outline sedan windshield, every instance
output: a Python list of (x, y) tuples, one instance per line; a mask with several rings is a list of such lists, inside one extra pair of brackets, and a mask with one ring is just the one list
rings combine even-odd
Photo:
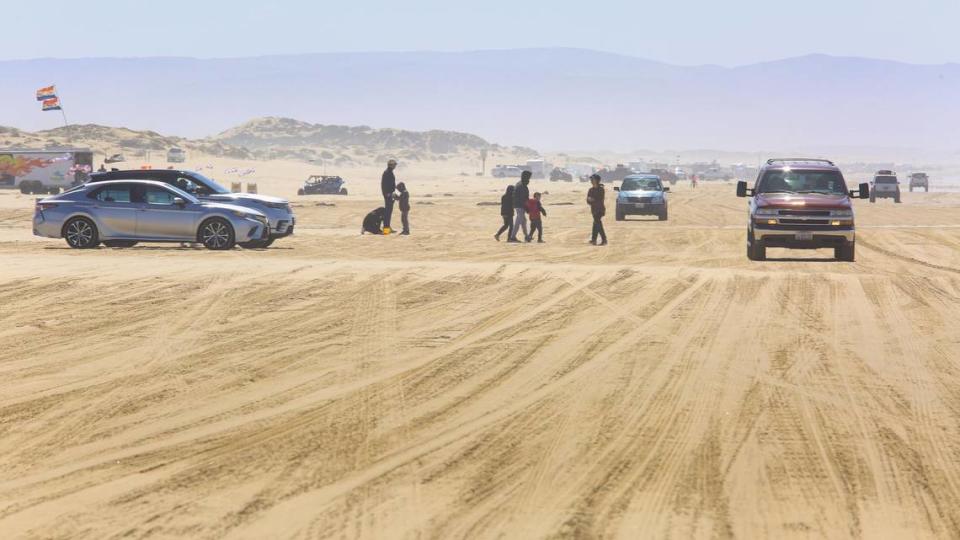
[(815, 193), (837, 195), (847, 195), (847, 190), (842, 175), (836, 171), (773, 170), (766, 173), (759, 183), (757, 189), (757, 193)]
[(658, 191), (662, 190), (660, 181), (655, 178), (625, 178), (621, 186), (621, 191)]

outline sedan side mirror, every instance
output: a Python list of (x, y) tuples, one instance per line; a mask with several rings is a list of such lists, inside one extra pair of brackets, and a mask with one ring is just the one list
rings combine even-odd
[[(859, 183), (858, 197), (861, 199), (869, 199), (870, 187), (868, 183)], [(854, 197), (854, 192), (851, 191), (851, 197)]]
[(182, 198), (180, 197), (176, 197), (173, 199), (173, 203), (178, 206), (182, 208), (186, 205), (186, 201)]
[(614, 187), (613, 189), (615, 192), (619, 192), (620, 190), (620, 188), (619, 187)]
[(748, 196), (749, 190), (745, 181), (738, 181), (736, 189), (736, 193), (737, 197), (744, 197)]
[(670, 190), (670, 188), (668, 187), (663, 187), (662, 190), (664, 192), (669, 192)]

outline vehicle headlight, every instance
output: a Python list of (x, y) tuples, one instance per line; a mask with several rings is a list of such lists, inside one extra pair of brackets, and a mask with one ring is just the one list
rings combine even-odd
[(237, 210), (233, 210), (231, 213), (235, 216), (239, 218), (256, 219), (255, 215), (247, 212)]
[(263, 203), (266, 207), (274, 209), (279, 209), (283, 210), (285, 209), (289, 209), (289, 205), (286, 203), (282, 203), (266, 202), (264, 203)]
[(759, 208), (755, 211), (755, 215), (760, 216), (774, 216), (779, 214), (778, 209), (772, 208)]
[(849, 209), (842, 209), (840, 210), (832, 210), (830, 214), (833, 217), (844, 217), (848, 218), (853, 217), (853, 211)]

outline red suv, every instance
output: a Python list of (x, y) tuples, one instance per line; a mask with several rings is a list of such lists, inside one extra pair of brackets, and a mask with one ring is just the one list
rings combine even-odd
[(867, 199), (870, 195), (869, 184), (859, 184), (859, 190), (848, 190), (839, 168), (832, 161), (817, 159), (791, 158), (787, 159), (770, 159), (760, 170), (753, 189), (749, 189), (744, 181), (737, 182), (737, 197), (750, 197), (747, 236), (747, 257), (751, 260), (766, 260), (766, 247), (779, 247), (793, 249), (833, 248), (836, 259), (843, 261), (855, 261), (855, 234), (852, 198)]

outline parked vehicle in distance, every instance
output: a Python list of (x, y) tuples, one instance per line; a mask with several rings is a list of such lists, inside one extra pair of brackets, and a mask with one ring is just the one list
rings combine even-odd
[(90, 182), (98, 182), (122, 179), (135, 179), (159, 181), (178, 188), (194, 196), (202, 201), (218, 202), (251, 208), (260, 212), (267, 216), (270, 226), (269, 236), (265, 239), (255, 241), (254, 244), (246, 247), (268, 247), (277, 239), (294, 234), (295, 218), (288, 200), (280, 198), (250, 193), (234, 193), (211, 179), (195, 171), (164, 169), (147, 169), (122, 171), (116, 170), (90, 175)]
[(550, 181), (561, 181), (572, 182), (574, 176), (569, 172), (558, 167), (554, 167), (550, 174)]
[(37, 236), (65, 239), (70, 247), (78, 249), (94, 248), (103, 243), (108, 247), (129, 248), (140, 242), (197, 242), (212, 250), (231, 250), (237, 243), (246, 247), (258, 247), (258, 242), (269, 237), (269, 222), (264, 214), (251, 208), (200, 200), (181, 190), (162, 182), (125, 179), (84, 184), (64, 193), (36, 201), (32, 233)]
[(760, 170), (753, 188), (749, 189), (745, 180), (737, 183), (737, 197), (750, 197), (747, 230), (747, 256), (750, 260), (761, 261), (766, 259), (766, 248), (771, 247), (794, 249), (833, 248), (836, 260), (855, 261), (855, 238), (854, 213), (851, 198), (857, 197), (864, 199), (870, 196), (870, 185), (861, 183), (858, 190), (848, 190), (840, 169), (831, 161), (819, 159), (793, 158), (788, 159), (770, 159)]
[(875, 203), (877, 198), (893, 198), (895, 203), (900, 203), (901, 201), (899, 182), (895, 172), (888, 170), (880, 170), (875, 175), (872, 183), (873, 185), (870, 195), (870, 202)]
[(340, 176), (326, 175), (310, 175), (302, 187), (298, 189), (298, 195), (330, 194), (343, 195), (348, 195), (348, 190), (342, 186), (346, 183)]
[(522, 167), (514, 165), (496, 165), (491, 171), (491, 176), (498, 178), (519, 178), (523, 171)]
[(926, 193), (929, 191), (929, 178), (927, 174), (922, 172), (910, 174), (909, 188), (909, 192), (913, 192), (914, 188), (918, 189), (922, 187)]
[(182, 163), (186, 161), (186, 153), (182, 148), (174, 147), (169, 149), (167, 153), (167, 162), (174, 163)]
[(627, 215), (656, 215), (660, 221), (668, 220), (668, 206), (666, 193), (671, 188), (663, 186), (660, 177), (656, 175), (639, 174), (627, 176), (619, 187), (614, 187), (614, 191), (618, 192), (616, 203), (616, 221), (623, 221)]
[(22, 194), (55, 194), (87, 180), (89, 174), (92, 170), (93, 154), (89, 149), (31, 150), (0, 150), (0, 188), (10, 188), (19, 189)]
[(125, 155), (118, 153), (109, 156), (105, 158), (104, 163), (111, 164), (125, 161)]
[[(599, 174), (602, 182), (608, 182), (621, 181), (630, 175), (638, 173), (622, 164), (618, 164), (615, 169), (604, 168), (599, 170), (594, 174)], [(582, 176), (580, 181), (589, 182), (589, 175)]]
[(666, 181), (672, 186), (676, 184), (679, 179), (679, 175), (666, 169), (652, 169), (649, 173), (659, 176), (661, 179), (661, 181)]

